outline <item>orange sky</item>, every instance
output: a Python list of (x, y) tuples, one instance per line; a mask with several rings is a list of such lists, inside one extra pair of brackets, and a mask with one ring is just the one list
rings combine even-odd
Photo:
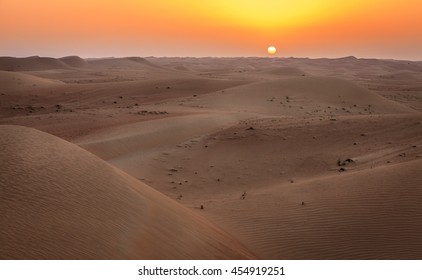
[(24, 56), (37, 55), (58, 57), (68, 55), (79, 55), (83, 57), (124, 56), (266, 56), (266, 48), (270, 45), (276, 45), (279, 56), (312, 57), (332, 57), (349, 56), (422, 60), (422, 0), (287, 0), (145, 0), (0, 0), (0, 56)]

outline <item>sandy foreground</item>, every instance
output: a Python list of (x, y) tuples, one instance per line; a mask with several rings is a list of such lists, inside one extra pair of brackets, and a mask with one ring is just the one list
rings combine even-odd
[(422, 259), (422, 62), (347, 58), (335, 59), (255, 58), (128, 58), (82, 59), (78, 57), (52, 58), (33, 57), (23, 58), (0, 57), (0, 259)]

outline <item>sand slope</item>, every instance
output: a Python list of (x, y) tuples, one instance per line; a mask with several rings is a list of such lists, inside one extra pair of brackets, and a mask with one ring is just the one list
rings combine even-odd
[(292, 67), (278, 67), (276, 68), (263, 71), (264, 73), (276, 75), (277, 77), (288, 76), (305, 76), (306, 74), (305, 72), (298, 68)]
[[(228, 223), (233, 228), (264, 258), (280, 259), (422, 259), (422, 211), (420, 207), (422, 200), (422, 192), (420, 188), (422, 181), (421, 173), (422, 160), (409, 162), (346, 174), (337, 175), (296, 184), (282, 184), (251, 194), (236, 207), (229, 201), (222, 203), (221, 208), (225, 210), (217, 215), (222, 223)], [(255, 209), (252, 213), (246, 209)]]
[(201, 114), (199, 115), (173, 117), (141, 122), (123, 126), (116, 128), (102, 131), (92, 135), (75, 140), (75, 143), (105, 160), (110, 160), (125, 156), (132, 157), (140, 156), (144, 158), (148, 152), (155, 151), (161, 151), (167, 148), (173, 148), (180, 143), (216, 130), (222, 126), (236, 123), (236, 118), (229, 115), (224, 115), (216, 116), (212, 114)]
[(45, 88), (53, 86), (62, 85), (65, 83), (55, 80), (42, 78), (27, 74), (16, 72), (0, 71), (0, 91), (9, 92), (38, 89), (39, 88)]
[(293, 77), (295, 78), (273, 80), (249, 84), (236, 87), (227, 90), (222, 94), (205, 96), (190, 103), (196, 106), (202, 106), (206, 108), (217, 108), (227, 110), (245, 111), (264, 114), (279, 115), (297, 115), (312, 114), (317, 109), (324, 111), (329, 114), (343, 114), (347, 113), (364, 114), (368, 114), (369, 110), (373, 113), (410, 113), (415, 111), (398, 103), (388, 100), (363, 88), (353, 82), (344, 79), (331, 77)]
[(1, 197), (0, 215), (0, 258), (7, 259), (159, 259), (245, 258), (254, 257), (242, 245), (205, 219), (195, 214), (140, 182), (74, 145), (51, 135), (29, 128), (13, 126), (0, 126), (1, 141), (0, 188)]
[(63, 57), (59, 59), (59, 60), (68, 65), (72, 67), (79, 68), (83, 68), (87, 66), (87, 62), (83, 59), (77, 56), (66, 56), (68, 57)]
[(9, 71), (30, 71), (40, 70), (63, 69), (68, 69), (70, 66), (58, 59), (47, 57), (32, 56), (32, 57), (23, 58), (5, 57), (0, 57), (0, 70)]
[(124, 58), (117, 58), (97, 59), (93, 59), (88, 61), (89, 66), (94, 68), (107, 69), (147, 69), (151, 70), (156, 69), (160, 69), (162, 68), (148, 61), (147, 59), (139, 57), (128, 57)]
[(33, 56), (31, 57), (22, 58), (8, 57), (0, 57), (0, 70), (7, 71), (35, 71), (59, 69), (71, 69), (96, 68), (100, 68), (104, 69), (106, 67), (110, 69), (155, 69), (153, 68), (161, 69), (162, 67), (155, 65), (144, 58), (136, 57), (119, 58), (97, 59), (86, 60), (76, 56), (70, 56), (59, 58)]

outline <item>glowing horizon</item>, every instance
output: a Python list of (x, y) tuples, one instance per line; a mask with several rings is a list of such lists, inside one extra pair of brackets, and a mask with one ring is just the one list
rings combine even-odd
[(205, 0), (201, 1), (187, 0), (174, 1), (170, 0), (145, 1), (141, 0), (101, 1), (64, 0), (60, 1), (46, 0), (42, 1), (28, 0), (0, 0), (0, 56), (29, 56), (34, 55), (58, 57), (70, 55), (78, 55), (82, 57), (137, 56), (267, 56), (267, 46), (274, 45), (277, 49), (277, 56), (288, 57), (339, 57), (348, 56), (422, 60), (422, 2), (418, 0), (393, 0), (389, 1), (375, 0), (336, 1), (332, 0), (306, 0), (288, 1), (266, 0), (257, 1), (249, 0)]

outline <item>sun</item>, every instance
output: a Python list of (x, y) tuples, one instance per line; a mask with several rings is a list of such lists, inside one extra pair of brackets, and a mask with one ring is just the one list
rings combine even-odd
[(274, 46), (269, 46), (267, 50), (268, 54), (273, 55), (275, 54), (277, 50), (276, 49)]

